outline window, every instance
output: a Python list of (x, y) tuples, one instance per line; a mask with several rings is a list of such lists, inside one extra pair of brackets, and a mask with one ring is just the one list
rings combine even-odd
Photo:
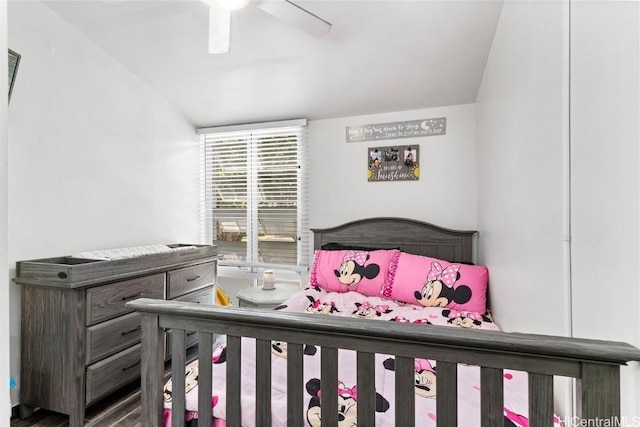
[(307, 206), (306, 151), (306, 120), (251, 125), (257, 129), (239, 129), (235, 126), (231, 127), (199, 129), (204, 157), (203, 161), (204, 171), (203, 229), (205, 241), (217, 244), (222, 258), (219, 265), (241, 267), (255, 278), (265, 268), (299, 271), (307, 270), (309, 254), (309, 240)]

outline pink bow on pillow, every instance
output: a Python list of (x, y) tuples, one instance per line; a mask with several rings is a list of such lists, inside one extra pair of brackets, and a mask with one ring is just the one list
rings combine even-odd
[(359, 251), (349, 250), (351, 251), (347, 251), (343, 259), (343, 262), (345, 262), (353, 260), (356, 264), (363, 265), (367, 261), (368, 257), (368, 253), (363, 251)]
[(460, 264), (452, 264), (447, 267), (444, 270), (440, 264), (440, 263), (434, 261), (429, 272), (427, 276), (427, 280), (430, 281), (439, 280), (449, 287), (453, 287), (457, 279), (458, 272), (460, 268)]

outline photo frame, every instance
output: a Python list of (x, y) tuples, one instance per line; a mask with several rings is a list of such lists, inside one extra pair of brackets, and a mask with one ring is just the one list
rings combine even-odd
[(19, 65), (21, 59), (21, 55), (14, 51), (8, 48), (8, 97), (9, 101), (10, 101), (16, 78)]
[(409, 145), (407, 146), (397, 146), (371, 147), (367, 149), (368, 165), (368, 172), (367, 174), (369, 182), (384, 181), (410, 181), (419, 179), (419, 146), (415, 145)]

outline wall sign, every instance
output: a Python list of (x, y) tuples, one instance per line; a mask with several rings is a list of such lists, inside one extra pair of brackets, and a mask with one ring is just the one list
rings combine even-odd
[(369, 182), (380, 181), (394, 181), (419, 180), (419, 168), (418, 159), (419, 147), (417, 146), (392, 146), (367, 148), (368, 160), (368, 171), (367, 173)]
[(446, 134), (446, 117), (438, 118), (395, 122), (357, 126), (350, 126), (346, 128), (346, 142), (354, 142), (376, 140), (384, 140), (427, 136), (442, 135)]

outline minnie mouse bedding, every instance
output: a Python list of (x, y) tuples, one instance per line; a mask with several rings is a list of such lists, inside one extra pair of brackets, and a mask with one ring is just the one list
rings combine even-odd
[[(499, 330), (489, 314), (443, 307), (429, 307), (390, 300), (380, 296), (368, 296), (355, 292), (341, 292), (329, 291), (318, 286), (312, 286), (295, 294), (277, 309), (320, 316), (345, 316), (364, 321), (384, 321), (414, 323), (429, 327), (435, 325), (480, 329)], [(415, 359), (415, 414), (416, 426), (436, 426), (436, 363), (425, 354), (424, 359)], [(339, 350), (338, 390), (340, 426), (356, 426), (358, 397), (356, 378), (356, 351)], [(394, 357), (377, 353), (375, 361), (376, 411), (376, 426), (393, 426), (395, 417), (395, 396)], [(458, 426), (473, 427), (480, 425), (480, 368), (458, 364)], [(527, 413), (528, 393), (527, 376), (524, 372), (504, 370), (504, 425), (510, 427), (528, 427)], [(307, 425), (314, 427), (321, 425), (320, 414), (320, 349), (308, 344), (303, 350), (305, 420)], [(287, 343), (274, 341), (272, 345), (272, 426), (286, 426), (286, 367)], [(242, 338), (242, 377), (241, 381), (242, 423), (246, 426), (255, 426), (255, 340)], [(224, 427), (226, 403), (224, 389), (226, 374), (225, 344), (221, 344), (213, 351), (213, 391), (212, 402), (215, 427)], [(186, 419), (197, 419), (197, 361), (187, 367)], [(165, 425), (170, 426), (171, 394), (170, 381), (165, 387)], [(556, 418), (553, 425), (560, 426), (560, 421)]]

